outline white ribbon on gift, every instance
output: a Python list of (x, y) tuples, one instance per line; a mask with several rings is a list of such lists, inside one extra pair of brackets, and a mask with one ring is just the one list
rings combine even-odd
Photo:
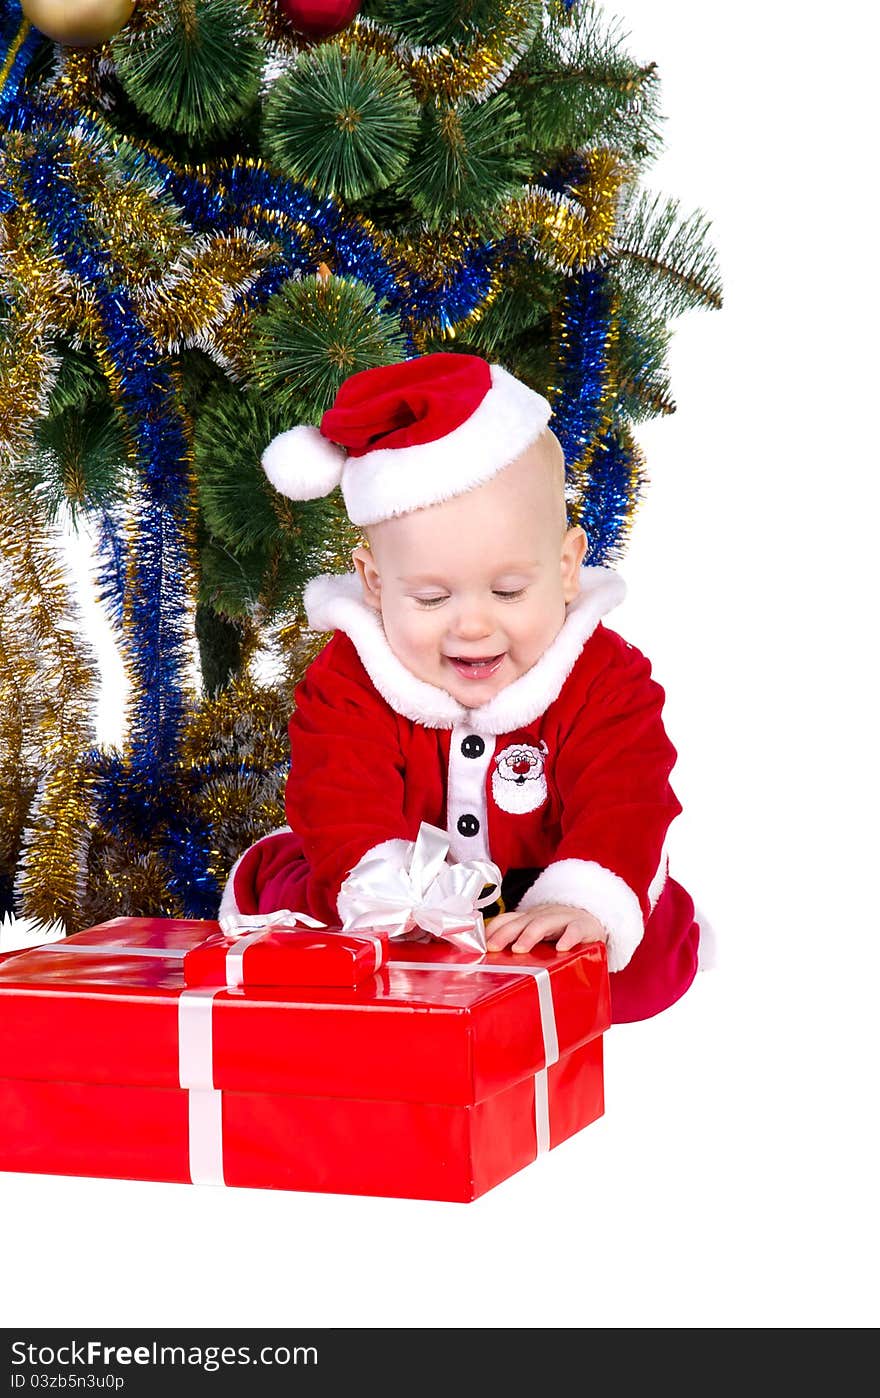
[[(326, 928), (327, 924), (304, 913), (278, 909), (272, 913), (247, 915), (235, 912), (220, 917), (219, 924), (224, 936), (236, 938), (225, 959), (226, 986), (185, 988), (178, 999), (178, 1035), (179, 1083), (188, 1092), (188, 1141), (190, 1178), (194, 1185), (225, 1185), (222, 1114), (222, 1091), (215, 1088), (213, 1073), (213, 999), (222, 990), (234, 990), (243, 986), (243, 961), (246, 949), (275, 927), (300, 925), (314, 929)], [(356, 934), (373, 944), (375, 957), (374, 972), (379, 970), (383, 956), (382, 938), (365, 931)]]
[(189, 1172), (193, 1185), (225, 1185), (222, 1113), (222, 1091), (214, 1088), (213, 1067), (213, 1000), (226, 986), (184, 988), (178, 1000), (178, 1053), (180, 1086), (187, 1091)]
[(478, 860), (447, 864), (450, 843), (446, 832), (422, 821), (416, 840), (410, 844), (406, 865), (396, 865), (381, 854), (364, 857), (343, 883), (336, 903), (344, 931), (378, 927), (387, 930), (390, 940), (410, 940), (416, 933), (426, 933), (466, 950), (486, 952), (485, 928), (481, 908), (495, 901), (501, 889), (501, 872), (493, 862)]

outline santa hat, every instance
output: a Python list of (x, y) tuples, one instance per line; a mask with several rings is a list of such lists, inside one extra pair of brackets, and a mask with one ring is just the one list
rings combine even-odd
[(341, 384), (333, 404), (323, 415), (319, 428), (303, 424), (274, 437), (262, 455), (262, 465), (270, 482), (282, 495), (301, 500), (324, 496), (341, 484), (348, 517), (361, 527), (449, 499), (483, 484), (530, 446), (545, 429), (552, 411), (548, 401), (500, 366), (470, 354), (436, 353), (354, 373)]

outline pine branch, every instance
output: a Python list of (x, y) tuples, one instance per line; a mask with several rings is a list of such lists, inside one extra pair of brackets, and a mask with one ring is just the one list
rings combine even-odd
[(351, 278), (331, 275), (287, 280), (255, 321), (251, 347), (251, 380), (272, 405), (272, 413), (292, 420), (317, 422), (321, 412), (330, 406), (344, 377), (360, 369), (394, 362), (404, 356), (405, 341), (397, 316), (381, 308), (371, 288)]
[(469, 218), (480, 219), (518, 191), (530, 165), (522, 147), (525, 132), (517, 108), (505, 94), (499, 92), (482, 103), (432, 104), (425, 108), (419, 142), (399, 186), (432, 228)]
[(590, 6), (565, 25), (552, 21), (536, 39), (525, 58), (509, 76), (505, 89), (520, 108), (532, 147), (548, 151), (599, 143), (614, 147), (638, 162), (660, 150), (659, 86), (656, 63), (639, 64), (623, 51), (621, 39)]
[(354, 49), (345, 56), (338, 45), (328, 42), (303, 53), (275, 82), (265, 98), (264, 137), (266, 151), (279, 170), (296, 180), (306, 182), (323, 194), (334, 194), (347, 201), (359, 199), (392, 183), (404, 167), (418, 129), (419, 108), (405, 76), (388, 56)]
[(581, 86), (585, 85), (607, 87), (631, 99), (640, 87), (657, 76), (657, 64), (653, 62), (635, 70), (628, 64), (610, 65), (594, 64), (578, 66), (569, 66), (563, 69), (554, 66), (519, 68), (509, 76), (504, 88), (561, 86), (567, 84)]
[(683, 219), (679, 219), (679, 201), (644, 192), (636, 198), (631, 189), (625, 193), (620, 207), (618, 226), (609, 258), (609, 270), (633, 301), (647, 300), (658, 319), (669, 319), (693, 308), (705, 307), (716, 309), (722, 306), (722, 288), (715, 249), (708, 243), (709, 219), (700, 209)]
[(112, 41), (111, 48), (120, 83), (136, 108), (160, 128), (192, 138), (227, 130), (253, 107), (259, 95), (264, 49), (262, 28), (255, 12), (239, 0), (188, 0), (162, 7), (143, 31), (137, 26), (123, 28)]

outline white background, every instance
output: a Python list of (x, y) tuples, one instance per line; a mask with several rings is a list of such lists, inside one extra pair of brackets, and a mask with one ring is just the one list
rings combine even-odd
[(0, 1176), (4, 1260), (0, 1286), (2, 1324), (90, 1326), (875, 1327), (880, 1317), (877, 1283), (877, 979), (875, 666), (876, 392), (875, 254), (865, 200), (877, 163), (869, 151), (868, 57), (877, 50), (872, 6), (769, 2), (709, 7), (698, 0), (622, 0), (605, 11), (621, 17), (631, 55), (661, 68), (666, 151), (643, 182), (709, 214), (724, 276), (725, 308), (680, 319), (670, 359), (677, 414), (640, 430), (652, 480), (622, 567), (630, 597), (609, 621), (649, 655), (667, 692), (666, 724), (680, 754), (673, 782), (685, 808), (673, 831), (672, 868), (715, 922), (722, 963), (666, 1015), (606, 1035), (606, 1116), (471, 1206), (35, 1176)]

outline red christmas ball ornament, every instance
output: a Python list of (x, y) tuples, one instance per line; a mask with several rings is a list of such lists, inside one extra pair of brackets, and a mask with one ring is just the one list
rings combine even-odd
[(278, 8), (297, 32), (311, 39), (320, 40), (340, 32), (348, 26), (359, 11), (361, 0), (277, 0)]

